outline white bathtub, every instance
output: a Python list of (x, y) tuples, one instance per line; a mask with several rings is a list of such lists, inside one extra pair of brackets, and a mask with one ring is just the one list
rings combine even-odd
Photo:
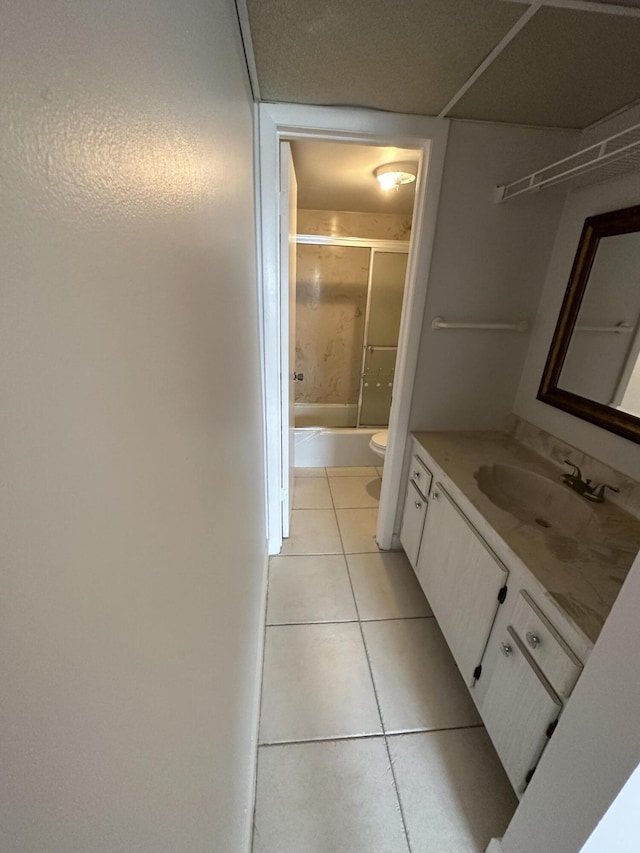
[(375, 428), (296, 427), (295, 432), (295, 467), (355, 466), (381, 466), (384, 461), (369, 449), (369, 442), (373, 434), (380, 431), (380, 427)]
[(334, 404), (312, 403), (295, 403), (295, 427), (355, 427), (357, 419), (357, 404)]

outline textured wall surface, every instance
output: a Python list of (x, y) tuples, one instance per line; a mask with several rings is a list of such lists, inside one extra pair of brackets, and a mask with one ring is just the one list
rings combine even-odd
[[(370, 253), (368, 249), (336, 246), (332, 247), (299, 244), (297, 254), (296, 350), (296, 372), (303, 374), (304, 379), (296, 384), (296, 403), (358, 403)], [(411, 217), (400, 215), (299, 209), (298, 214), (298, 232), (302, 234), (393, 240), (409, 240), (411, 235)]]
[(0, 622), (2, 769), (0, 776), (1, 849), (10, 853), (236, 853), (247, 831), (261, 580), (265, 560), (252, 178), (252, 115), (233, 3), (228, 0), (52, 0), (3, 3), (0, 37), (0, 249), (3, 270), (0, 321), (2, 616)]
[(479, 330), (432, 330), (430, 321), (438, 315), (450, 321), (491, 322), (512, 321), (525, 318), (533, 320), (543, 284), (545, 272), (564, 198), (550, 191), (500, 204), (493, 203), (495, 186), (521, 177), (574, 151), (578, 138), (576, 133), (499, 125), (453, 121), (450, 128), (412, 406), (410, 425), (412, 429), (503, 429), (512, 408), (528, 344), (528, 334)]

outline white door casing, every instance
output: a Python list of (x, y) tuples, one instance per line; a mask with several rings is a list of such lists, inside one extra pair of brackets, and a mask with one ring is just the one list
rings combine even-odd
[(287, 539), (290, 531), (295, 471), (295, 388), (296, 284), (297, 187), (295, 171), (289, 142), (281, 141), (280, 147), (280, 241), (281, 323), (281, 422), (283, 426), (281, 434), (282, 444), (281, 515), (282, 537)]
[(358, 109), (263, 103), (259, 105), (259, 184), (261, 247), (261, 318), (266, 462), (267, 532), (269, 554), (278, 554), (282, 545), (283, 432), (289, 432), (289, 422), (283, 420), (282, 394), (281, 287), (279, 269), (280, 231), (279, 201), (280, 185), (280, 144), (281, 140), (318, 139), (411, 148), (421, 151), (421, 164), (417, 178), (411, 243), (402, 316), (386, 457), (378, 520), (377, 541), (383, 550), (391, 547), (400, 494), (412, 394), (419, 347), (449, 124), (447, 120)]

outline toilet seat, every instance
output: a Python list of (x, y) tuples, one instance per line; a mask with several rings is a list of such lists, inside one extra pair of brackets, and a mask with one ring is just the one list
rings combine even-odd
[(386, 453), (388, 436), (388, 430), (384, 430), (374, 434), (371, 438), (369, 445), (370, 449), (380, 457), (384, 458)]

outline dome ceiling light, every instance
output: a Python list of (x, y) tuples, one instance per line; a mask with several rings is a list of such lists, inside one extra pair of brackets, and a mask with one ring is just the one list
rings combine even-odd
[(374, 170), (374, 174), (383, 190), (387, 190), (394, 189), (398, 190), (401, 185), (412, 183), (416, 180), (416, 165), (410, 162), (397, 162), (384, 165), (379, 167)]

